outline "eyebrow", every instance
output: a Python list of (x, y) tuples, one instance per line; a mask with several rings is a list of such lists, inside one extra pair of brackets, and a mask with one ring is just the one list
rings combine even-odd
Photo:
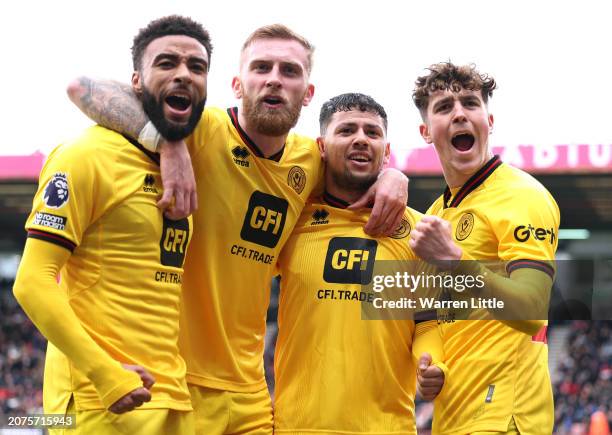
[[(350, 127), (351, 128), (355, 128), (359, 126), (359, 124), (355, 122), (345, 121), (347, 122), (342, 122), (337, 126), (335, 130), (342, 128)], [(366, 123), (363, 128), (370, 129), (374, 129), (379, 130), (384, 133), (384, 129), (381, 125), (374, 123)]]
[[(285, 60), (280, 60), (282, 61), (278, 61), (282, 66), (291, 66), (303, 71), (306, 69), (303, 65), (298, 62), (287, 61)], [(261, 63), (273, 63), (277, 62), (277, 60), (275, 59), (257, 58), (250, 61), (249, 66), (255, 65)]]
[[(168, 53), (161, 53), (155, 57), (153, 61), (153, 65), (160, 61), (166, 59), (174, 61), (178, 61), (182, 57), (176, 54)], [(203, 57), (197, 56), (188, 56), (188, 62), (194, 63), (192, 62), (200, 63), (206, 66), (209, 64)]]
[(454, 100), (454, 97), (452, 96), (447, 96), (435, 102), (432, 108), (434, 110), (435, 110), (439, 107), (449, 102), (450, 101)]

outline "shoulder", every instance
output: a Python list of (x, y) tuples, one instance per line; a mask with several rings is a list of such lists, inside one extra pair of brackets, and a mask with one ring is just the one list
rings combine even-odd
[(444, 200), (442, 195), (436, 199), (428, 209), (425, 214), (436, 215), (443, 209), (443, 202)]
[(67, 165), (87, 170), (93, 165), (97, 165), (101, 164), (105, 161), (114, 160), (118, 154), (125, 150), (126, 145), (130, 145), (127, 139), (120, 134), (100, 126), (96, 125), (89, 128), (84, 131), (78, 136), (56, 147), (48, 156), (47, 162), (53, 162), (54, 165)]
[(492, 180), (494, 189), (497, 195), (506, 201), (519, 202), (543, 201), (556, 203), (549, 191), (535, 177), (520, 169), (504, 163), (496, 172), (495, 176)]

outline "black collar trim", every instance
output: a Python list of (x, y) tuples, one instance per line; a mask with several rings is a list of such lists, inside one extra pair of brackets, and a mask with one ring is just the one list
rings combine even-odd
[(126, 135), (123, 135), (124, 138), (145, 154), (155, 163), (159, 166), (160, 164), (160, 156), (158, 153), (154, 153), (150, 151), (145, 148), (138, 142), (130, 137)]
[[(240, 125), (238, 121), (238, 108), (236, 107), (226, 109), (232, 123), (233, 124), (242, 140), (253, 153), (257, 157), (262, 158), (266, 158), (260, 148), (256, 144), (247, 134)], [(283, 154), (285, 148), (284, 144), (283, 147), (276, 153), (267, 158), (267, 159), (279, 162)]]
[(451, 192), (448, 186), (446, 187), (443, 198), (444, 200), (444, 208), (457, 207), (466, 196), (481, 185), (503, 162), (501, 160), (499, 155), (496, 155), (492, 158), (471, 177), (467, 181), (460, 189), (451, 201), (449, 202), (451, 198)]

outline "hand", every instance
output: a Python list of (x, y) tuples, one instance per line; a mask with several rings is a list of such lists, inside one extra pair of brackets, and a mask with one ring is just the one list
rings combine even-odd
[(452, 238), (451, 224), (447, 221), (436, 216), (428, 215), (419, 220), (410, 234), (409, 244), (415, 254), (425, 261), (447, 270), (453, 268), (462, 255), (462, 250), (455, 243)]
[(160, 165), (163, 187), (164, 189), (162, 198), (157, 203), (158, 208), (165, 210), (165, 215), (170, 219), (176, 220), (184, 218), (188, 216), (196, 210), (198, 206), (197, 198), (196, 183), (190, 156), (185, 142), (182, 140), (175, 142), (166, 142), (162, 144), (160, 153), (161, 159)]
[(135, 365), (121, 364), (126, 369), (136, 372), (140, 377), (143, 383), (143, 387), (135, 389), (123, 396), (111, 405), (109, 409), (112, 413), (121, 414), (132, 410), (151, 400), (151, 395), (149, 391), (155, 382), (155, 380), (142, 366)]
[(348, 207), (350, 209), (356, 209), (368, 207), (373, 203), (373, 208), (369, 219), (364, 228), (365, 233), (374, 237), (382, 235), (391, 236), (399, 226), (407, 204), (408, 194), (408, 179), (400, 170), (390, 168), (381, 172), (378, 179), (359, 200)]
[(434, 400), (441, 390), (444, 384), (445, 377), (443, 371), (438, 367), (434, 365), (431, 365), (432, 361), (432, 356), (428, 353), (423, 353), (418, 361), (417, 372), (417, 390), (423, 399), (429, 401)]

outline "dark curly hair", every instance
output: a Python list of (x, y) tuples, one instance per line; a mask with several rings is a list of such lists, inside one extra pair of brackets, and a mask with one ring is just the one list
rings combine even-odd
[(476, 90), (480, 90), (483, 101), (486, 105), (496, 86), (494, 78), (486, 74), (479, 73), (474, 64), (464, 65), (455, 65), (449, 61), (431, 65), (428, 69), (430, 73), (417, 78), (412, 96), (414, 103), (419, 110), (423, 119), (425, 119), (430, 97), (435, 92), (441, 90), (449, 90), (453, 92), (459, 92), (463, 89), (472, 91)]
[(319, 118), (321, 136), (324, 135), (334, 113), (345, 111), (358, 110), (364, 112), (368, 112), (379, 115), (382, 119), (384, 124), (385, 130), (387, 129), (387, 115), (385, 109), (371, 97), (367, 95), (359, 93), (346, 93), (333, 97), (322, 105)]
[(135, 70), (139, 70), (141, 66), (143, 54), (147, 46), (154, 40), (158, 38), (170, 35), (184, 35), (195, 39), (204, 46), (208, 55), (210, 69), (210, 59), (212, 51), (212, 46), (209, 34), (201, 25), (190, 18), (177, 15), (170, 15), (151, 21), (146, 27), (139, 30), (138, 34), (134, 37), (132, 51), (133, 66)]

